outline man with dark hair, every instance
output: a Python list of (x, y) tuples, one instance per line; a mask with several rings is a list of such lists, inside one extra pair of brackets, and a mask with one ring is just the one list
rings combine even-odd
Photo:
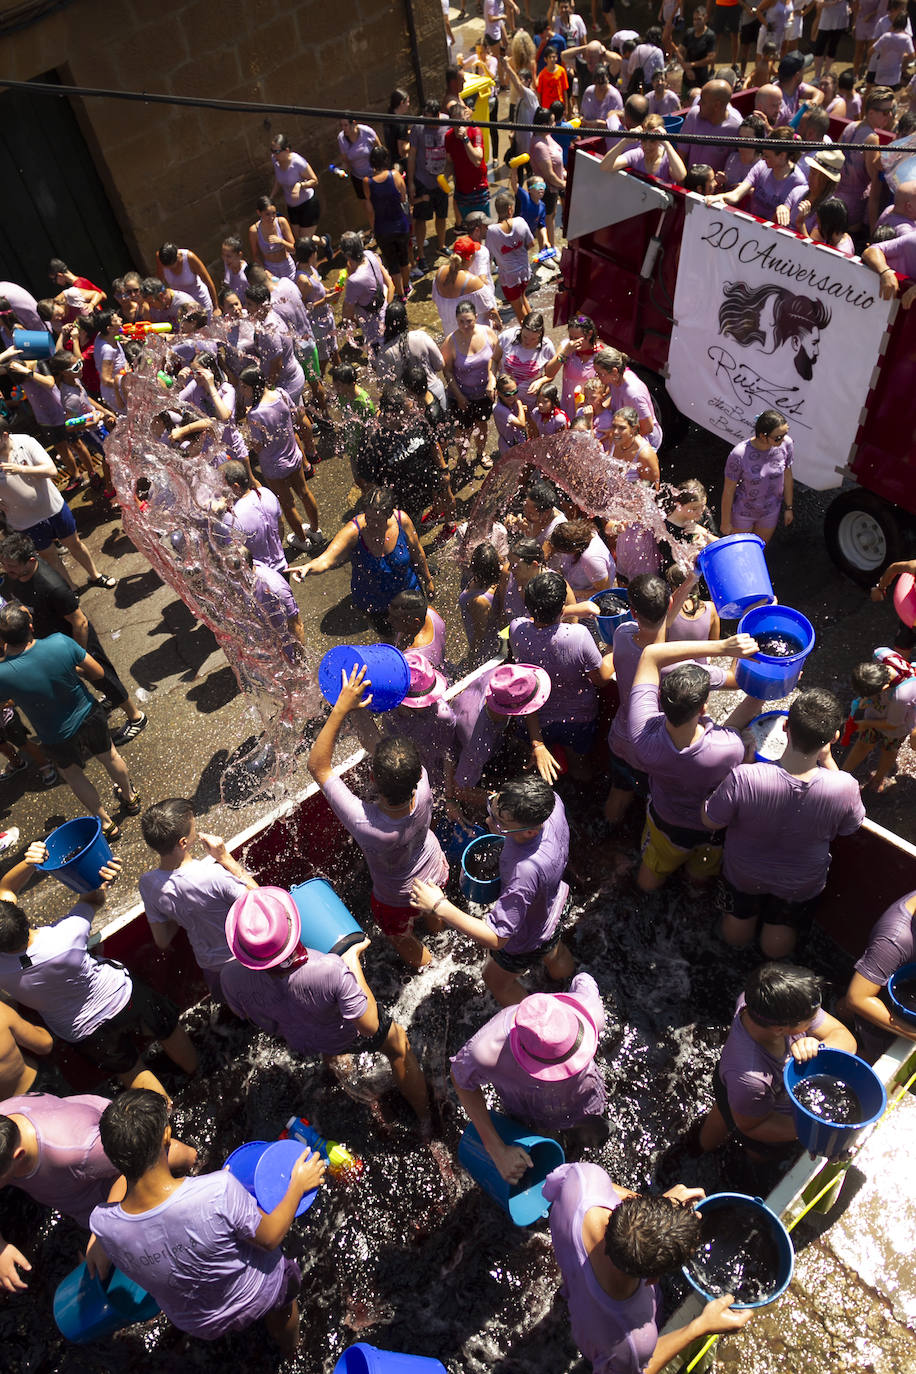
[[(225, 919), (234, 902), (258, 884), (229, 852), (221, 836), (197, 831), (192, 802), (182, 798), (170, 798), (150, 806), (140, 819), (144, 841), (159, 855), (159, 866), (140, 876), (138, 887), (156, 948), (167, 949), (180, 927), (186, 930), (196, 960), (212, 993), (219, 995), (221, 969), (233, 958), (225, 936)], [(197, 839), (206, 850), (206, 858), (196, 858), (192, 853)]]
[[(333, 753), (341, 730), (350, 713), (363, 709), (371, 700), (371, 686), (364, 667), (342, 675), (342, 687), (338, 697), (309, 754), (308, 767), (336, 816), (363, 851), (372, 880), (371, 913), (404, 961), (416, 970), (432, 962), (430, 952), (412, 932), (416, 913), (411, 904), (411, 890), (416, 878), (432, 883), (444, 883), (448, 876), (448, 865), (438, 840), (431, 830), (433, 800), (429, 780), (413, 741), (397, 737), (382, 739), (372, 754), (371, 777), (378, 797), (372, 801), (362, 801), (333, 770)], [(440, 931), (441, 923), (435, 916), (426, 919), (427, 930)]]
[(175, 288), (171, 288), (157, 277), (143, 278), (140, 285), (141, 296), (147, 309), (149, 321), (153, 323), (171, 323), (174, 332), (178, 333), (179, 323), (179, 313), (182, 306), (198, 307), (198, 303), (190, 294)]
[(508, 781), (487, 800), (488, 821), (492, 832), (505, 838), (499, 857), (500, 895), (484, 920), (470, 915), (448, 900), (440, 887), (419, 877), (413, 884), (410, 901), (417, 908), (466, 935), (489, 952), (483, 972), (483, 982), (501, 1005), (507, 1007), (524, 1000), (525, 991), (517, 979), (536, 964), (542, 962), (549, 976), (559, 983), (571, 977), (576, 965), (558, 930), (570, 888), (563, 879), (569, 849), (569, 829), (562, 800), (542, 777), (529, 774)]
[(295, 1352), (299, 1337), (299, 1310), (295, 1294), (302, 1281), (299, 1267), (279, 1250), (303, 1195), (321, 1183), (327, 1166), (319, 1154), (305, 1149), (294, 1165), (285, 1195), (273, 1210), (265, 1214), (242, 1184), (226, 1169), (177, 1181), (168, 1163), (171, 1138), (169, 1102), (146, 1090), (128, 1090), (106, 1108), (99, 1125), (104, 1152), (126, 1179), (122, 1200), (97, 1205), (89, 1218), (92, 1231), (104, 1248), (104, 1259), (93, 1245), (86, 1255), (92, 1269), (106, 1273), (109, 1260), (153, 1295), (169, 1320), (180, 1330), (208, 1341), (248, 1327), (263, 1317), (269, 1333), (287, 1356)]
[(108, 711), (123, 709), (127, 721), (112, 737), (116, 746), (133, 740), (147, 726), (148, 718), (133, 701), (103, 649), (97, 632), (81, 608), (76, 595), (56, 570), (37, 555), (34, 543), (26, 533), (14, 532), (0, 539), (0, 566), (5, 574), (0, 590), (7, 601), (17, 601), (30, 610), (35, 638), (40, 640), (57, 633), (68, 635), (102, 667), (104, 675), (98, 689), (106, 699)]
[[(276, 495), (265, 485), (253, 486), (251, 475), (243, 462), (232, 459), (220, 467), (220, 473), (231, 495), (231, 501), (221, 520), (228, 528), (238, 530), (253, 559), (279, 573), (285, 573), (289, 565), (284, 552), (280, 527), (281, 507)], [(3, 547), (0, 543), (0, 561)]]
[(760, 948), (769, 959), (785, 958), (794, 950), (798, 932), (808, 929), (816, 900), (826, 884), (831, 843), (837, 834), (853, 834), (866, 816), (857, 782), (847, 774), (839, 772), (830, 748), (839, 738), (844, 712), (835, 695), (822, 688), (809, 688), (798, 693), (790, 706), (787, 723), (788, 745), (779, 762), (740, 764), (706, 800), (703, 819), (708, 828), (717, 830), (727, 825), (723, 863), (726, 897), (722, 934), (727, 943), (740, 948), (752, 942), (760, 922)]
[(89, 812), (99, 816), (107, 839), (119, 839), (120, 830), (103, 805), (97, 789), (84, 772), (83, 761), (87, 755), (97, 756), (115, 785), (115, 794), (126, 814), (135, 816), (140, 810), (139, 793), (133, 789), (125, 762), (113, 744), (104, 711), (87, 690), (82, 679), (100, 683), (105, 678), (104, 669), (78, 642), (62, 634), (52, 634), (40, 641), (35, 638), (29, 609), (13, 602), (0, 609), (0, 639), (5, 649), (5, 658), (0, 664), (0, 700), (9, 697), (24, 711), (54, 765)]
[(550, 1173), (544, 1185), (544, 1198), (551, 1202), (550, 1221), (551, 1239), (563, 1280), (562, 1291), (568, 1303), (573, 1340), (597, 1371), (657, 1374), (691, 1343), (711, 1334), (739, 1331), (752, 1318), (752, 1310), (732, 1311), (733, 1295), (727, 1294), (707, 1304), (696, 1319), (660, 1338), (658, 1329), (661, 1297), (657, 1284), (661, 1276), (678, 1271), (699, 1247), (701, 1237), (700, 1220), (692, 1205), (704, 1197), (703, 1190), (677, 1185), (662, 1196), (641, 1196), (613, 1183), (604, 1170), (591, 1163), (564, 1164)]
[(520, 537), (529, 537), (537, 539), (542, 545), (548, 541), (555, 528), (566, 520), (566, 515), (558, 506), (558, 495), (556, 489), (551, 482), (544, 478), (537, 478), (525, 489), (522, 511), (525, 523)]

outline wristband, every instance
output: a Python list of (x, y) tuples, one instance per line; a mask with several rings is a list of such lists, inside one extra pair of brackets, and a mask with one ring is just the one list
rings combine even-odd
[(793, 511), (793, 507), (791, 506), (785, 506), (784, 509), (786, 511), (791, 512)]
[(442, 902), (446, 900), (444, 895), (437, 900), (431, 909), (430, 912), (431, 915), (436, 915), (439, 907)]

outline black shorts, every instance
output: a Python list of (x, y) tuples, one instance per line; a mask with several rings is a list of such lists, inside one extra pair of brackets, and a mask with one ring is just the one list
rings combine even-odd
[(555, 212), (559, 198), (558, 193), (554, 188), (546, 187), (543, 197), (543, 202), (545, 209), (545, 214), (548, 216)]
[(728, 1101), (727, 1088), (721, 1076), (717, 1064), (712, 1077), (712, 1086), (716, 1104), (732, 1134), (746, 1147), (756, 1154), (775, 1161), (783, 1159), (797, 1151), (798, 1141), (764, 1142), (753, 1139), (740, 1131), (736, 1124)]
[(757, 19), (753, 19), (748, 22), (742, 23), (739, 30), (740, 40), (743, 45), (749, 45), (756, 44), (760, 29), (760, 21)]
[(366, 196), (365, 190), (362, 179), (351, 172), (349, 178), (358, 199), (365, 200)]
[(321, 213), (321, 206), (317, 195), (313, 195), (311, 198), (297, 206), (286, 205), (286, 217), (291, 225), (295, 225), (301, 228), (312, 228), (318, 223)]
[(417, 185), (417, 199), (412, 209), (412, 216), (415, 221), (428, 222), (434, 218), (439, 219), (447, 218), (449, 206), (449, 197), (438, 185), (432, 188)]
[(744, 12), (739, 3), (729, 6), (716, 4), (711, 17), (713, 21), (711, 25), (716, 34), (735, 34), (739, 32), (741, 16)]
[(473, 429), (479, 422), (488, 420), (492, 414), (494, 402), (488, 395), (480, 398), (466, 398), (466, 405), (464, 409), (460, 409), (456, 405), (452, 413), (458, 425), (464, 429)]
[(845, 28), (825, 31), (820, 29), (814, 41), (814, 53), (817, 57), (826, 55), (831, 58), (835, 58), (840, 39), (846, 32)]
[(161, 1040), (169, 1037), (178, 1028), (179, 1014), (177, 1006), (167, 997), (157, 992), (142, 980), (132, 977), (132, 993), (129, 1001), (121, 1010), (91, 1034), (75, 1044), (79, 1052), (105, 1072), (112, 1074), (126, 1073), (134, 1067), (139, 1057), (138, 1036)]
[(384, 235), (375, 234), (383, 264), (390, 275), (396, 274), (409, 265), (409, 248), (410, 234)]
[(488, 950), (489, 957), (502, 969), (507, 972), (517, 974), (523, 974), (552, 954), (557, 948), (560, 943), (561, 937), (558, 930), (550, 939), (534, 950), (513, 954), (501, 949), (492, 949)]
[(378, 1008), (379, 1028), (372, 1036), (367, 1037), (359, 1036), (358, 1041), (354, 1042), (353, 1049), (359, 1052), (371, 1052), (380, 1050), (386, 1041), (393, 1023), (393, 1017), (391, 1013), (379, 1006)]
[(60, 771), (75, 765), (82, 766), (87, 758), (107, 753), (112, 747), (112, 740), (106, 715), (102, 707), (96, 703), (92, 708), (76, 732), (65, 739), (59, 738), (51, 741), (41, 740), (50, 760)]
[(738, 920), (753, 920), (764, 925), (785, 925), (802, 934), (809, 929), (818, 897), (802, 901), (793, 901), (768, 893), (749, 894), (738, 889), (726, 879), (723, 879), (724, 894), (722, 903), (724, 911)]
[(80, 437), (78, 431), (74, 432), (68, 429), (64, 423), (58, 425), (40, 426), (38, 432), (39, 438), (42, 443), (56, 443)]
[(612, 789), (634, 793), (641, 797), (648, 797), (649, 788), (648, 783), (648, 774), (633, 767), (610, 750), (610, 768)]
[(613, 13), (615, 6), (615, 0), (601, 0), (601, 8), (603, 13)]
[(18, 712), (14, 710), (10, 721), (5, 724), (0, 724), (0, 740), (21, 750), (28, 738), (28, 733)]

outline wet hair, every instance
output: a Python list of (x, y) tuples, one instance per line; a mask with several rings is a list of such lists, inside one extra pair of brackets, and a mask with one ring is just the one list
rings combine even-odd
[(789, 708), (787, 727), (790, 744), (805, 754), (811, 754), (833, 741), (843, 722), (844, 712), (841, 704), (835, 695), (827, 689), (814, 687), (802, 691), (796, 696)]
[(371, 772), (381, 797), (390, 805), (399, 806), (409, 801), (421, 778), (422, 764), (418, 750), (411, 740), (400, 737), (386, 737), (380, 741), (372, 757)]
[(14, 1152), (21, 1146), (21, 1133), (17, 1124), (8, 1115), (0, 1115), (0, 1176), (5, 1175), (12, 1168)]
[(430, 118), (437, 117), (441, 114), (439, 103), (435, 98), (425, 100), (422, 111), (423, 115)]
[(531, 121), (532, 125), (542, 127), (550, 127), (551, 112), (543, 107), (539, 107), (533, 111)]
[(713, 170), (709, 164), (695, 163), (690, 166), (682, 184), (684, 191), (701, 192), (705, 190)]
[(639, 425), (639, 417), (637, 412), (634, 407), (628, 406), (624, 406), (615, 411), (612, 418), (615, 419), (620, 419), (634, 432), (638, 431)]
[(520, 824), (533, 827), (543, 825), (552, 814), (556, 803), (556, 796), (550, 784), (536, 774), (529, 774), (506, 781), (497, 792), (496, 805), (499, 811)]
[(238, 460), (232, 459), (221, 465), (219, 472), (227, 486), (239, 486), (246, 491), (251, 487), (251, 480), (245, 464)]
[(111, 328), (115, 315), (120, 313), (116, 310), (111, 308), (108, 308), (95, 311), (89, 322), (91, 329), (98, 334), (105, 334)]
[(406, 335), (409, 330), (409, 322), (406, 304), (402, 301), (394, 300), (387, 308), (384, 328), (383, 341), (387, 342), (402, 335)]
[(206, 325), (208, 318), (207, 311), (198, 302), (192, 303), (185, 303), (180, 306), (178, 312), (178, 319), (180, 324), (184, 324), (190, 322), (194, 322), (199, 325)]
[(568, 520), (556, 526), (550, 537), (550, 542), (554, 550), (562, 553), (573, 554), (578, 557), (582, 555), (590, 544), (595, 532), (594, 526), (588, 520)]
[(840, 72), (836, 78), (836, 86), (838, 91), (847, 92), (853, 92), (855, 89), (855, 72), (853, 68), (848, 68)]
[(561, 122), (565, 116), (566, 108), (563, 101), (558, 99), (552, 102), (548, 108), (549, 113), (553, 115), (556, 122)]
[(260, 306), (269, 302), (270, 298), (270, 293), (269, 288), (266, 284), (256, 281), (249, 280), (244, 289), (244, 294), (246, 300)]
[(314, 236), (308, 236), (297, 239), (294, 244), (293, 255), (295, 263), (305, 264), (313, 257), (317, 255), (323, 244), (322, 240)]
[[(796, 136), (793, 130), (787, 125), (774, 127), (769, 137), (771, 141), (780, 143), (793, 144), (796, 140)], [(796, 163), (799, 154), (791, 146), (784, 148), (773, 148), (769, 151), (777, 154), (784, 151), (791, 165)]]
[(150, 276), (142, 279), (140, 285), (141, 294), (146, 297), (157, 297), (164, 294), (167, 288), (165, 283), (157, 277)]
[(36, 312), (41, 319), (48, 323), (52, 321), (54, 317), (54, 312), (58, 302), (53, 298), (45, 298), (36, 302)]
[(429, 608), (428, 601), (424, 593), (418, 589), (404, 589), (396, 594), (389, 602), (388, 611), (394, 611), (416, 619), (421, 627), (425, 621)]
[(746, 1009), (754, 1021), (763, 1026), (797, 1026), (810, 1021), (820, 1007), (822, 998), (822, 984), (819, 976), (805, 967), (783, 962), (770, 962), (757, 968), (750, 976), (744, 990)]
[(479, 584), (489, 586), (496, 582), (500, 576), (501, 566), (499, 555), (494, 545), (488, 541), (483, 541), (474, 548), (470, 561), (470, 570), (473, 580)]
[(664, 579), (656, 573), (637, 575), (628, 585), (630, 606), (637, 619), (650, 625), (657, 625), (666, 616), (670, 602), (670, 591)]
[(237, 287), (227, 285), (223, 285), (218, 291), (218, 302), (222, 310), (224, 308), (227, 300), (230, 296), (234, 296), (239, 299), (240, 305), (242, 300), (242, 294)]
[(632, 1278), (654, 1278), (680, 1268), (698, 1248), (701, 1237), (701, 1218), (692, 1205), (659, 1195), (625, 1197), (610, 1214), (605, 1235), (605, 1254), (620, 1271)]
[(45, 367), (48, 374), (56, 378), (62, 376), (81, 360), (71, 353), (56, 353), (46, 362)]
[(31, 537), (23, 531), (12, 531), (0, 540), (0, 556), (3, 560), (23, 564), (30, 562), (36, 555), (35, 545)]
[(117, 1170), (125, 1175), (129, 1185), (134, 1184), (157, 1163), (161, 1153), (164, 1135), (169, 1119), (169, 1101), (161, 1094), (148, 1089), (128, 1089), (117, 1097), (104, 1111), (99, 1122), (99, 1135), (105, 1154)]
[(786, 423), (785, 417), (776, 409), (767, 409), (758, 416), (755, 422), (755, 437), (764, 437), (769, 435)]
[(67, 264), (61, 259), (57, 257), (52, 257), (49, 262), (48, 271), (49, 279), (54, 280), (59, 274), (68, 274), (70, 270)]
[(28, 917), (24, 910), (14, 902), (7, 900), (0, 900), (0, 953), (13, 954), (23, 950), (28, 943), (30, 928)]
[[(868, 697), (876, 695), (885, 689), (891, 682), (894, 676), (893, 672), (887, 664), (871, 659), (856, 665), (851, 674), (852, 687), (857, 696)], [(3, 545), (0, 545), (0, 555), (3, 551)]]
[[(476, 320), (478, 316), (477, 308), (475, 302), (469, 298), (461, 301), (455, 310), (456, 318), (462, 314), (472, 314)], [(396, 302), (391, 303), (396, 305)]]
[(896, 134), (898, 138), (911, 133), (916, 132), (916, 112), (907, 109), (900, 117), (897, 123)]
[[(769, 137), (769, 128), (763, 115), (756, 111), (750, 113), (744, 117), (738, 131), (739, 136), (758, 138)], [(741, 134), (744, 129), (750, 129), (750, 134)], [(755, 156), (760, 155), (755, 149)]]
[(244, 385), (250, 387), (253, 393), (253, 404), (257, 405), (262, 398), (267, 387), (266, 379), (260, 368), (256, 365), (251, 365), (244, 368), (239, 375), (239, 382)]
[(689, 478), (679, 483), (673, 499), (675, 504), (687, 504), (697, 502), (706, 503), (708, 494), (704, 485), (696, 478)]
[(428, 377), (424, 365), (418, 359), (410, 359), (404, 367), (401, 380), (403, 389), (406, 393), (420, 400), (424, 400), (428, 389)]
[(545, 385), (539, 389), (537, 399), (538, 402), (543, 399), (548, 401), (553, 406), (557, 406), (559, 401), (559, 393), (557, 388), (553, 385)]
[(531, 538), (523, 538), (512, 543), (510, 554), (522, 562), (544, 564), (544, 550), (538, 540)]
[(392, 164), (391, 156), (388, 150), (380, 144), (376, 144), (370, 149), (369, 159), (370, 165), (373, 171), (377, 171), (391, 168)]
[(626, 369), (629, 363), (629, 358), (619, 350), (605, 346), (595, 354), (593, 361), (596, 368), (601, 368), (608, 371), (619, 369), (621, 373)]
[(27, 609), (18, 603), (12, 602), (0, 608), (0, 641), (9, 646), (20, 647), (26, 645), (33, 636), (33, 627), (31, 615)]
[(895, 14), (891, 20), (891, 28), (894, 32), (898, 32), (904, 30), (908, 21), (906, 11)]
[(358, 233), (348, 231), (341, 236), (339, 248), (345, 258), (357, 263), (361, 263), (365, 256), (364, 246)]
[(331, 368), (331, 375), (332, 381), (340, 385), (347, 386), (356, 384), (357, 378), (357, 373), (356, 369), (352, 364), (346, 363), (341, 363)]
[(891, 241), (897, 237), (895, 228), (888, 224), (877, 226), (870, 239), (870, 245), (878, 244)]
[(498, 217), (502, 217), (505, 210), (510, 218), (514, 210), (514, 198), (506, 192), (501, 191), (496, 194), (494, 202), (494, 208)]
[[(821, 136), (829, 131), (830, 117), (823, 106), (816, 106), (807, 111), (803, 118), (805, 129), (804, 138), (808, 141), (817, 141)], [(776, 129), (771, 136), (776, 137)]]
[(569, 320), (567, 328), (575, 327), (588, 337), (593, 345), (597, 337), (597, 328), (593, 319), (585, 314), (578, 314)]
[(818, 204), (816, 211), (816, 216), (819, 233), (824, 241), (829, 243), (833, 238), (841, 236), (847, 232), (848, 226), (848, 213), (845, 203), (835, 196), (829, 196)]
[(558, 498), (557, 492), (552, 483), (541, 477), (531, 482), (524, 492), (525, 499), (530, 500), (536, 509), (543, 512), (550, 510), (557, 504)]
[(659, 701), (667, 721), (674, 727), (682, 726), (701, 713), (709, 697), (711, 681), (709, 672), (699, 664), (684, 663), (676, 666), (662, 678), (659, 691)]
[(160, 263), (164, 266), (172, 266), (177, 262), (179, 250), (177, 245), (168, 241), (161, 245), (157, 252)]
[(7, 316), (13, 316), (14, 313), (8, 298), (0, 295), (0, 317)]
[(535, 575), (527, 584), (524, 595), (525, 606), (537, 624), (545, 625), (554, 623), (559, 619), (566, 601), (567, 587), (565, 579), (560, 573), (548, 569)]
[(141, 818), (141, 830), (146, 844), (161, 856), (174, 850), (181, 839), (189, 835), (194, 819), (194, 808), (189, 800), (182, 798), (170, 798), (149, 806)]
[(400, 88), (395, 88), (391, 93), (389, 97), (388, 108), (388, 112), (392, 113), (403, 103), (409, 100), (409, 93)]
[(385, 486), (374, 486), (367, 490), (360, 503), (360, 511), (367, 514), (370, 512), (390, 518), (396, 509), (396, 500), (394, 491), (390, 488)]
[(893, 107), (895, 103), (895, 94), (889, 86), (874, 86), (866, 93), (863, 103), (863, 114), (867, 114), (873, 109), (880, 105), (889, 105)]
[(401, 416), (403, 412), (403, 392), (399, 384), (395, 382), (388, 382), (382, 388), (379, 394), (378, 403), (379, 411), (391, 416), (397, 415)]

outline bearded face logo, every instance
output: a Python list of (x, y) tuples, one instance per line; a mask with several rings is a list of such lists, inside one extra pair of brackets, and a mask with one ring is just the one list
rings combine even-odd
[(722, 302), (718, 314), (719, 331), (722, 338), (731, 338), (741, 347), (752, 348), (765, 355), (786, 356), (785, 350), (792, 355), (794, 370), (803, 381), (810, 381), (819, 356), (822, 332), (830, 322), (831, 312), (822, 301), (794, 293), (778, 285), (751, 287), (743, 282), (731, 282), (724, 285)]

